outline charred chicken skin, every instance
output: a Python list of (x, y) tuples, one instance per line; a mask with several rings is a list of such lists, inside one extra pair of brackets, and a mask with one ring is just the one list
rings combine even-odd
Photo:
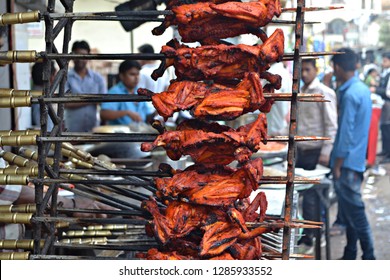
[(257, 119), (252, 123), (240, 127), (235, 130), (227, 126), (220, 125), (216, 123), (208, 123), (197, 120), (190, 120), (182, 122), (178, 127), (176, 131), (167, 131), (157, 137), (153, 143), (144, 143), (140, 146), (142, 151), (151, 151), (158, 147), (162, 147), (167, 151), (167, 155), (173, 160), (178, 160), (184, 155), (190, 155), (195, 163), (206, 164), (227, 165), (236, 159), (242, 163), (248, 161), (253, 152), (257, 152), (260, 146), (261, 141), (265, 142), (267, 135), (267, 124), (265, 114), (259, 114)]
[(234, 0), (167, 0), (166, 3), (167, 9), (171, 9), (174, 7), (184, 5), (197, 3), (201, 2), (205, 2), (217, 4), (228, 2)]
[[(166, 120), (176, 112), (183, 110), (191, 110), (192, 115), (197, 119), (218, 120), (232, 120), (246, 113), (269, 108), (265, 104), (266, 101), (264, 97), (259, 75), (253, 72), (251, 73), (246, 73), (244, 78), (237, 86), (227, 86), (215, 83), (184, 81), (173, 82), (166, 91), (156, 94), (142, 88), (138, 89), (138, 94), (152, 96), (152, 102), (158, 113)], [(279, 87), (281, 83), (279, 78), (274, 86)]]
[[(197, 205), (176, 201), (172, 201), (162, 213), (158, 207), (156, 202), (153, 198), (143, 203), (144, 209), (151, 213), (153, 217), (152, 224), (154, 235), (162, 244), (169, 247), (169, 242), (176, 242), (180, 238), (186, 238), (193, 232), (199, 231), (203, 232), (199, 246), (199, 256), (203, 257), (207, 256), (210, 257), (219, 255), (238, 242), (242, 244), (235, 249), (234, 255), (239, 256), (246, 256), (241, 251), (250, 250), (245, 247), (248, 242), (252, 247), (256, 247), (257, 240), (251, 243), (250, 240), (256, 238), (263, 233), (269, 231), (264, 228), (256, 228), (251, 231), (246, 227), (244, 218), (239, 210), (231, 208), (227, 211), (222, 208)], [(257, 210), (258, 206), (258, 201), (254, 201), (251, 209)]]
[(220, 1), (221, 3), (210, 3), (219, 1), (208, 1), (205, 3), (199, 3), (172, 7), (172, 11), (174, 15), (166, 17), (163, 23), (151, 32), (155, 35), (161, 35), (170, 25), (177, 25), (179, 34), (181, 35), (183, 42), (194, 42), (198, 41), (204, 43), (209, 44), (213, 41), (220, 39), (238, 36), (242, 34), (251, 33), (260, 37), (263, 42), (266, 38), (266, 34), (259, 29), (270, 22), (274, 16), (280, 16), (281, 12), (280, 0), (261, 0), (257, 2), (244, 3), (229, 1)]
[(190, 80), (194, 81), (207, 80), (221, 81), (224, 82), (244, 78), (246, 73), (250, 72), (254, 72), (260, 75), (268, 69), (271, 63), (277, 62), (282, 60), (284, 52), (284, 37), (282, 29), (277, 29), (263, 44), (252, 46), (242, 44), (229, 46), (223, 44), (207, 46), (202, 46), (195, 48), (190, 48), (184, 45), (180, 45), (177, 41), (173, 41), (162, 47), (161, 53), (165, 54), (166, 60), (152, 73), (152, 78), (156, 80), (163, 75), (163, 73), (167, 67), (174, 66), (177, 80)]
[(171, 178), (156, 178), (155, 183), (158, 190), (157, 195), (161, 197), (174, 197), (192, 203), (200, 205), (218, 206), (222, 206), (226, 207), (231, 205), (238, 199), (248, 198), (252, 191), (257, 189), (263, 173), (263, 168), (262, 159), (258, 158), (245, 164), (244, 166), (236, 170), (231, 170), (229, 175), (229, 170), (225, 169), (220, 172), (218, 168), (214, 168), (206, 170), (198, 169), (195, 167), (177, 173)]
[[(162, 252), (160, 251), (156, 248), (151, 248), (153, 249), (149, 249), (147, 253), (143, 253), (135, 255), (139, 258), (150, 260), (190, 260), (199, 259), (199, 257), (198, 256), (194, 257), (193, 255), (184, 255), (176, 251), (166, 251)], [(231, 254), (227, 252), (225, 252), (217, 256), (208, 258), (203, 258), (201, 259), (218, 260), (233, 260), (236, 258), (233, 258)]]
[(155, 200), (153, 198), (143, 202), (143, 208), (153, 215), (153, 220), (152, 222), (154, 235), (165, 246), (169, 241), (184, 237), (188, 235), (193, 231), (200, 228), (205, 225), (214, 223), (218, 221), (222, 222), (226, 222), (228, 218), (225, 212), (218, 208), (198, 205), (193, 205), (185, 202), (171, 201), (162, 214)]

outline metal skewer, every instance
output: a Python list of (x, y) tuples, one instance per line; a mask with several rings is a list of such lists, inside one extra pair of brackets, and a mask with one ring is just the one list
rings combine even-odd
[[(45, 184), (52, 184), (56, 183), (61, 184), (83, 184), (85, 188), (89, 188), (84, 184), (100, 184), (107, 185), (115, 183), (117, 185), (127, 185), (142, 186), (146, 185), (153, 186), (152, 182), (135, 182), (131, 180), (125, 180), (127, 179), (119, 180), (103, 180), (99, 179), (93, 180), (89, 179), (83, 180), (57, 179), (46, 178), (42, 179), (34, 178), (28, 178), (26, 175), (22, 180), (26, 179), (24, 182), (36, 184), (42, 183)], [(265, 176), (260, 180), (260, 184), (285, 184), (287, 181), (287, 177)], [(302, 177), (295, 177), (294, 182), (298, 184), (318, 184), (320, 181), (320, 179), (310, 179)]]
[[(89, 12), (67, 13), (52, 13), (35, 11), (16, 13), (8, 13), (0, 14), (0, 26), (5, 25), (38, 22), (48, 19), (55, 20), (70, 19), (74, 21), (79, 20), (120, 21), (156, 21), (160, 22), (164, 20), (164, 18), (157, 18), (160, 16), (175, 15), (171, 10), (145, 10), (143, 11), (123, 11), (101, 12)], [(329, 7), (308, 7), (304, 8), (305, 12), (329, 10), (341, 9), (342, 7), (331, 6)], [(297, 23), (294, 21), (276, 20), (272, 20), (271, 23), (295, 24)], [(282, 13), (286, 13), (296, 12), (296, 8), (282, 8)], [(312, 22), (306, 22), (306, 24), (312, 24)]]
[[(26, 50), (28, 51), (10, 51), (0, 52), (0, 62), (5, 64), (16, 63), (31, 63), (41, 61), (45, 59), (52, 59), (50, 60), (59, 59), (72, 60), (76, 59), (101, 60), (128, 60), (126, 59), (135, 60), (163, 60), (167, 57), (163, 54), (141, 54), (129, 53), (107, 54), (63, 54), (40, 52), (32, 51)], [(301, 57), (305, 57), (309, 58), (322, 56), (329, 55), (333, 55), (340, 54), (340, 52), (303, 52), (298, 55)], [(294, 60), (294, 54), (292, 53), (285, 53), (282, 60)]]
[[(0, 97), (0, 108), (9, 108), (26, 107), (30, 107), (34, 104), (40, 104), (42, 101), (46, 103), (57, 103), (61, 104), (72, 103), (89, 103), (94, 102), (98, 103), (111, 102), (147, 102), (152, 101), (152, 97), (146, 96), (133, 94), (129, 95), (109, 94), (93, 94), (86, 94), (78, 95), (66, 95), (63, 97), (54, 96), (52, 97), (39, 97), (25, 96), (21, 97), (17, 96), (5, 97)], [(323, 95), (317, 94), (302, 94), (298, 96), (298, 101), (305, 102), (324, 102)], [(267, 99), (273, 99), (279, 101), (291, 101), (291, 93), (264, 93), (264, 97)]]
[[(96, 133), (92, 134), (88, 133), (84, 134), (78, 133), (68, 133), (64, 132), (63, 136), (55, 137), (36, 137), (35, 142), (99, 142), (153, 142), (158, 135), (154, 134), (120, 133), (114, 135), (107, 133)], [(331, 140), (327, 137), (309, 136), (295, 136), (295, 141), (314, 141)], [(275, 136), (273, 137), (268, 137), (266, 141), (273, 142), (284, 142), (288, 141), (288, 136)]]

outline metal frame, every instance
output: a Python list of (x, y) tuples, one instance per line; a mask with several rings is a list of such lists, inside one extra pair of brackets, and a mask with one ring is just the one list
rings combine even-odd
[[(46, 54), (59, 53), (54, 43), (55, 38), (59, 35), (60, 31), (64, 29), (64, 38), (62, 50), (63, 53), (68, 53), (73, 21), (69, 19), (62, 19), (54, 27), (54, 21), (48, 14), (44, 14), (46, 50)], [(58, 85), (58, 94), (61, 98), (65, 93), (66, 74), (68, 69), (68, 60), (56, 59), (59, 69), (52, 85), (50, 80), (51, 74), (51, 61), (47, 59), (43, 61), (45, 62), (43, 75), (44, 85), (43, 91), (44, 97), (51, 97)], [(34, 229), (34, 254), (53, 254), (54, 250), (53, 246), (55, 235), (55, 223), (36, 222)], [(59, 178), (59, 161), (61, 157), (61, 143), (54, 143), (55, 147), (54, 156), (54, 163), (52, 167), (46, 163), (46, 158), (52, 143), (37, 141), (38, 153), (38, 178), (43, 179), (46, 171), (51, 178)], [(41, 127), (41, 135), (44, 137), (48, 135), (47, 128), (48, 114), (53, 122), (54, 127), (49, 136), (61, 136), (62, 132), (64, 108), (64, 104), (58, 104), (58, 109), (56, 114), (52, 105), (40, 99)], [(49, 204), (50, 199), (51, 201), (50, 216), (57, 216), (57, 205), (58, 183), (49, 184), (49, 189), (44, 197), (43, 190), (44, 184), (38, 181), (35, 187), (36, 191), (35, 198), (37, 206), (36, 217), (43, 217), (44, 211)], [(60, 0), (67, 14), (73, 12), (73, 0)], [(55, 0), (48, 0), (47, 13), (55, 13)], [(46, 239), (42, 250), (40, 244), (42, 238), (42, 232), (44, 228), (50, 233)]]
[[(294, 57), (293, 74), (293, 83), (290, 113), (290, 123), (289, 132), (288, 151), (287, 160), (288, 164), (287, 169), (287, 178), (285, 202), (285, 214), (284, 219), (287, 224), (291, 222), (292, 218), (292, 212), (294, 188), (295, 164), (296, 145), (295, 136), (297, 133), (297, 97), (300, 90), (301, 66), (302, 59), (300, 55), (300, 51), (303, 40), (304, 20), (304, 16), (305, 0), (297, 0), (296, 16), (295, 35)], [(291, 231), (291, 227), (286, 226), (283, 230), (283, 238), (282, 259), (285, 260), (289, 259), (290, 251)]]

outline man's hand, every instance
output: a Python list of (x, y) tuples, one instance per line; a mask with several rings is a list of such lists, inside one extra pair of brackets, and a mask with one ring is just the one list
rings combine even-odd
[(333, 175), (336, 180), (340, 178), (341, 174), (341, 170), (344, 159), (342, 158), (337, 158), (334, 165), (333, 170)]
[(142, 118), (141, 117), (138, 113), (130, 111), (129, 110), (127, 115), (134, 121), (137, 122), (142, 122)]
[(329, 166), (329, 162), (330, 158), (329, 155), (323, 155), (321, 154), (319, 158), (319, 162), (318, 160), (319, 164), (320, 164), (324, 166)]

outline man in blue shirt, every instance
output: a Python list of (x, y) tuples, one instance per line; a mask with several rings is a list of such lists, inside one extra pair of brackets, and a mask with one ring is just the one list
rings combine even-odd
[[(151, 108), (147, 106), (145, 102), (112, 102), (108, 103), (102, 103), (100, 115), (102, 120), (107, 122), (107, 124), (114, 125), (128, 125), (135, 122), (147, 122), (154, 112)], [(119, 67), (119, 76), (120, 82), (109, 90), (108, 93), (113, 94), (137, 94), (137, 86), (139, 79), (139, 73), (142, 66), (136, 61), (126, 60), (121, 63)]]
[[(101, 94), (107, 92), (106, 84), (104, 78), (98, 73), (87, 68), (87, 60), (83, 59), (74, 59), (74, 69), (69, 70), (66, 85), (66, 90), (69, 90), (73, 94)], [(97, 112), (97, 103), (69, 103), (65, 105), (65, 112), (64, 116), (66, 129), (70, 132), (91, 132), (94, 127), (99, 125), (99, 122)], [(90, 47), (86, 41), (76, 41), (72, 47), (72, 53), (77, 54), (83, 54), (85, 55), (90, 53)]]
[(365, 212), (365, 208), (361, 193), (368, 141), (368, 134), (370, 125), (372, 105), (371, 104), (370, 92), (367, 86), (356, 77), (354, 73), (356, 69), (357, 61), (357, 56), (349, 47), (337, 50), (345, 54), (336, 55), (332, 58), (336, 80), (339, 85), (338, 91), (338, 128), (331, 156), (330, 163), (333, 173), (335, 190), (338, 196), (338, 206), (343, 220), (346, 224), (347, 228), (347, 241), (342, 259), (356, 259), (357, 251), (357, 242), (360, 241), (362, 251), (363, 251), (362, 259), (375, 259), (372, 232)]

